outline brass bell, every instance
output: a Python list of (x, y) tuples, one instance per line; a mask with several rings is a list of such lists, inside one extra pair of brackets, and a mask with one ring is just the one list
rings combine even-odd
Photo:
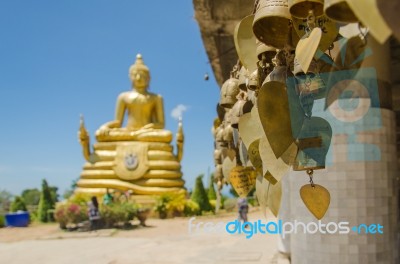
[(216, 165), (221, 164), (222, 164), (222, 153), (220, 149), (215, 149), (214, 152), (214, 162)]
[(248, 89), (252, 91), (255, 91), (259, 89), (259, 83), (258, 74), (258, 70), (256, 70), (250, 75), (248, 85)]
[(309, 15), (309, 11), (313, 11), (313, 12), (315, 16), (319, 16), (323, 15), (323, 11), (324, 1), (322, 0), (289, 0), (289, 10), (292, 16), (300, 18), (307, 18)]
[(239, 92), (238, 79), (234, 78), (229, 78), (222, 86), (220, 96), (221, 96), (220, 101), (220, 105), (225, 108), (232, 108), (233, 106), (236, 102), (237, 101), (236, 96), (237, 96)]
[(313, 78), (318, 72), (318, 66), (316, 61), (314, 60), (311, 61), (308, 71), (305, 74), (304, 72), (301, 67), (301, 66), (296, 58), (294, 60), (294, 68), (293, 73), (296, 78), (301, 79), (307, 75), (307, 77)]
[(268, 75), (263, 84), (273, 81), (281, 82), (286, 84), (286, 79), (292, 75), (289, 69), (286, 64), (286, 59), (285, 52), (281, 50), (279, 50), (273, 60), (273, 62), (275, 66), (273, 71)]
[(222, 125), (218, 127), (215, 131), (215, 139), (217, 143), (221, 143), (224, 142), (223, 136), (224, 130)]
[(214, 176), (214, 180), (217, 182), (222, 180), (223, 178), (222, 165), (220, 164), (218, 164), (215, 169)]
[(325, 0), (325, 4), (324, 9), (326, 15), (330, 18), (336, 21), (346, 23), (354, 23), (359, 21), (352, 10), (351, 9), (346, 1), (347, 0)]
[(268, 63), (271, 63), (272, 59), (274, 58), (276, 54), (276, 50), (274, 47), (268, 46), (261, 42), (257, 40), (256, 43), (257, 46), (256, 51), (257, 56), (259, 60), (262, 60), (262, 56), (264, 53), (267, 64)]
[(249, 76), (247, 75), (249, 75), (248, 71), (245, 67), (241, 67), (241, 71), (240, 69), (239, 74), (238, 85), (240, 90), (246, 91), (247, 89), (247, 83)]
[(223, 107), (218, 103), (216, 107), (217, 114), (220, 121), (222, 122), (224, 119), (224, 118), (226, 111), (224, 107)]
[(267, 45), (280, 49), (284, 47), (287, 43), (289, 32), (289, 26), (291, 17), (288, 6), (288, 0), (260, 0), (258, 7), (255, 14), (253, 25), (253, 32), (257, 39)]
[(238, 100), (232, 108), (231, 111), (231, 126), (236, 129), (238, 129), (239, 119), (239, 117), (243, 115), (243, 107), (247, 101), (246, 100), (246, 93), (242, 91), (237, 95)]
[(231, 125), (232, 124), (225, 124), (225, 128), (224, 126), (222, 137), (223, 135), (223, 141), (230, 143), (234, 142), (233, 141), (233, 129)]

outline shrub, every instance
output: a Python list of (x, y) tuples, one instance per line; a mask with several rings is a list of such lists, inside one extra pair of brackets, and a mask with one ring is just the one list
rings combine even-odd
[(10, 208), (10, 212), (25, 211), (27, 211), (27, 209), (24, 201), (23, 201), (22, 197), (18, 196), (16, 196), (14, 200), (11, 204)]
[(168, 207), (167, 208), (168, 203), (172, 200), (171, 194), (167, 193), (163, 193), (165, 194), (162, 194), (156, 198), (156, 202), (155, 205), (154, 210), (159, 213), (159, 217), (162, 219), (164, 219), (167, 217)]
[(194, 188), (191, 198), (191, 200), (199, 204), (200, 208), (200, 215), (202, 211), (209, 211), (211, 210), (211, 206), (209, 202), (207, 194), (204, 188), (204, 186), (202, 180), (203, 175), (199, 175), (196, 179), (195, 187)]
[(62, 229), (67, 227), (68, 224), (77, 224), (84, 221), (88, 220), (87, 209), (87, 205), (82, 205), (71, 202), (67, 202), (63, 203), (58, 203), (54, 212), (54, 217), (55, 219), (59, 224)]
[(91, 200), (91, 196), (88, 194), (79, 193), (75, 193), (67, 200), (70, 202), (75, 203), (81, 205), (87, 205), (87, 203)]
[(183, 213), (185, 208), (186, 200), (186, 191), (182, 190), (177, 192), (171, 193), (169, 194), (170, 198), (169, 202), (167, 202), (167, 204), (166, 208), (168, 212), (172, 213), (173, 216), (181, 216)]
[(0, 228), (5, 226), (5, 219), (3, 215), (0, 215)]
[(199, 215), (200, 213), (200, 209), (199, 205), (195, 202), (191, 200), (186, 200), (185, 202), (184, 211), (184, 215), (187, 216), (192, 216)]
[[(210, 200), (216, 200), (217, 198), (217, 197), (214, 185), (214, 176), (212, 173), (211, 176), (209, 180), (209, 185), (207, 193), (209, 201)], [(215, 209), (215, 206), (214, 207)]]
[(57, 223), (58, 222), (59, 224), (61, 229), (65, 229), (68, 223), (67, 214), (67, 204), (65, 203), (58, 203), (55, 210), (54, 217)]
[(48, 185), (46, 180), (42, 180), (42, 188), (38, 209), (38, 220), (42, 222), (48, 222), (52, 220), (48, 218), (48, 210), (53, 209), (54, 209), (55, 202), (53, 201), (49, 186)]
[(103, 205), (100, 209), (100, 215), (104, 222), (105, 226), (110, 228), (115, 226), (117, 224), (125, 224), (132, 220), (137, 213), (138, 209), (137, 205), (131, 202), (126, 202), (124, 203), (115, 203), (107, 205)]
[(216, 207), (217, 201), (216, 200), (209, 200), (212, 212), (213, 210), (214, 212)]

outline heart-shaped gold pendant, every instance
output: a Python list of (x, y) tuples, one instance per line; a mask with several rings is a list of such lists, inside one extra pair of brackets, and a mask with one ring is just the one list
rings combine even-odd
[(224, 177), (227, 182), (229, 182), (229, 176), (231, 171), (236, 165), (236, 159), (235, 157), (232, 161), (229, 157), (227, 157), (223, 160), (222, 167), (222, 172)]
[(330, 201), (330, 194), (328, 190), (324, 187), (320, 185), (316, 184), (313, 185), (309, 184), (301, 187), (300, 191), (300, 195), (304, 203), (310, 212), (319, 220), (323, 218), (325, 214), (329, 207)]
[[(259, 92), (258, 99), (257, 98), (259, 116), (264, 132), (268, 140), (274, 154), (276, 158), (279, 158), (289, 147), (295, 140), (293, 135), (297, 133), (296, 131), (300, 131), (302, 122), (298, 122), (300, 127), (292, 127), (292, 122), (290, 112), (288, 95), (286, 89), (286, 85), (283, 83), (275, 81), (264, 83)], [(302, 120), (305, 116), (299, 116)]]
[(257, 60), (258, 62), (256, 51), (256, 38), (253, 32), (252, 27), (253, 22), (254, 18), (254, 15), (249, 15), (244, 18), (239, 22), (235, 28), (234, 35), (234, 41), (237, 53), (242, 64), (250, 73), (257, 69)]
[(248, 156), (251, 163), (256, 170), (262, 172), (262, 160), (260, 156), (259, 149), (259, 144), (260, 140), (259, 139), (250, 144), (250, 145), (248, 149)]
[(282, 193), (282, 181), (280, 181), (274, 185), (273, 184), (269, 184), (268, 193), (268, 202), (267, 204), (270, 210), (274, 215), (276, 218), (278, 215), (281, 203)]
[(321, 167), (325, 167), (326, 160), (326, 156), (328, 152), (330, 146), (332, 135), (332, 130), (331, 126), (328, 121), (320, 117), (312, 117), (309, 119), (305, 119), (302, 129), (298, 137), (297, 143), (301, 151), (305, 153), (309, 157), (315, 161)]
[[(276, 158), (274, 154), (267, 138), (264, 137), (260, 139), (259, 146), (259, 151), (262, 162), (263, 174), (264, 176), (270, 183), (275, 184), (280, 181), (283, 176), (289, 171), (290, 165), (286, 164), (281, 158)], [(297, 151), (297, 147), (293, 142), (289, 147), (287, 151), (292, 153), (287, 155), (293, 157)]]
[(308, 37), (306, 35), (299, 41), (297, 46), (296, 49), (296, 58), (301, 67), (302, 71), (306, 73), (307, 73), (311, 62), (317, 50), (320, 43), (322, 37), (322, 33), (321, 29), (317, 27), (313, 29)]
[(258, 111), (256, 107), (253, 107), (250, 113), (247, 113), (243, 115), (239, 118), (239, 133), (242, 140), (246, 147), (247, 148), (249, 148), (250, 144), (254, 142), (256, 140), (264, 136), (264, 132), (261, 124)]
[(236, 151), (233, 149), (228, 149), (226, 153), (227, 156), (225, 157), (228, 157), (232, 162), (236, 157)]
[(256, 182), (256, 171), (251, 167), (236, 166), (231, 170), (229, 178), (232, 185), (235, 190), (240, 197), (245, 198), (248, 194), (254, 187)]

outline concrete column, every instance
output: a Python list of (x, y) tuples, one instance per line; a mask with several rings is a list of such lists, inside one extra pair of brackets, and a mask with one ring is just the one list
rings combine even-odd
[[(357, 98), (353, 109), (347, 109), (343, 106), (349, 103), (348, 99), (338, 99), (334, 105), (325, 111), (324, 106), (325, 102), (316, 102), (313, 115), (325, 118), (332, 126), (333, 136), (327, 159), (326, 169), (314, 171), (314, 182), (327, 188), (331, 195), (331, 203), (325, 217), (321, 220), (321, 224), (347, 222), (350, 229), (349, 234), (324, 234), (320, 233), (310, 234), (299, 233), (291, 235), (292, 264), (333, 263), (349, 264), (360, 263), (399, 263), (398, 224), (398, 167), (396, 145), (396, 127), (395, 114), (390, 108), (391, 102), (385, 97), (388, 92), (387, 88), (389, 58), (388, 54), (389, 50), (387, 45), (377, 45), (372, 38), (367, 41), (374, 54), (365, 61), (360, 72), (367, 67), (372, 67), (376, 69), (380, 98), (374, 98), (373, 89), (373, 82), (363, 83), (371, 98)], [(289, 176), (291, 193), (290, 209), (292, 221), (297, 220), (305, 223), (318, 222), (305, 206), (300, 197), (299, 191), (302, 185), (308, 184), (308, 178), (306, 172), (291, 172)], [(359, 234), (351, 229), (361, 224), (379, 224), (383, 226), (383, 234), (366, 234), (364, 227)], [(376, 107), (376, 99), (381, 101), (381, 107)], [(360, 119), (354, 120), (354, 115), (361, 115)], [(331, 231), (335, 230), (332, 224)]]

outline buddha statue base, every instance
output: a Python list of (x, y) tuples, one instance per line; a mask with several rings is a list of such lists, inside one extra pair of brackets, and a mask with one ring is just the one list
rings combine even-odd
[(161, 142), (144, 142), (120, 141), (118, 142), (100, 142), (94, 145), (94, 151), (91, 155), (92, 162), (85, 163), (80, 179), (77, 183), (76, 193), (90, 193), (94, 194), (105, 193), (107, 188), (122, 191), (127, 191), (131, 190), (132, 194), (143, 195), (157, 195), (168, 192), (178, 191), (184, 189), (184, 180), (182, 180), (182, 176), (180, 163), (177, 158), (173, 153), (173, 148), (169, 143)]

